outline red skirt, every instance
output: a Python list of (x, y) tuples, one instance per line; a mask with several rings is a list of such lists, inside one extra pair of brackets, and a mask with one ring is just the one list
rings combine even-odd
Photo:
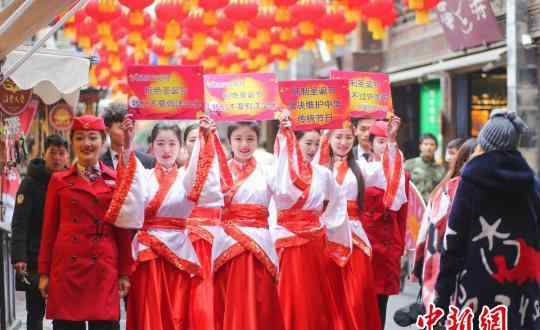
[(336, 263), (327, 258), (327, 271), (332, 287), (333, 300), (338, 307), (339, 305), (338, 313), (334, 319), (334, 330), (366, 330), (364, 329), (376, 330), (381, 329), (381, 325), (379, 315), (378, 303), (370, 258), (358, 247), (354, 246), (352, 254), (347, 264), (343, 267), (339, 267)]
[(214, 275), (214, 307), (216, 324), (215, 329), (220, 330), (283, 330), (284, 326), (279, 303), (276, 284), (272, 276), (264, 266), (254, 255), (248, 252), (244, 252), (223, 265)]
[(190, 308), (190, 329), (197, 330), (195, 329), (214, 330), (213, 290), (213, 286), (211, 266), (211, 260), (212, 244), (203, 239), (198, 239), (193, 241), (193, 245), (199, 259), (201, 266), (203, 277), (196, 277), (192, 279), (192, 286)]
[(189, 313), (188, 311), (191, 285), (191, 276), (186, 272), (180, 270), (162, 258), (159, 258), (139, 263), (131, 278), (131, 287), (128, 301), (127, 320), (127, 330), (181, 330), (188, 329), (188, 321)]
[(278, 291), (286, 330), (333, 330), (332, 316), (335, 312), (331, 300), (331, 288), (328, 279), (324, 274), (324, 237), (319, 239), (315, 239), (304, 245), (283, 248), (279, 250), (280, 258), (280, 272), (278, 286)]

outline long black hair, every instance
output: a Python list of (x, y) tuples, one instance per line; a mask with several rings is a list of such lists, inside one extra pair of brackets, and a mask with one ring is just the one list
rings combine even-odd
[(173, 132), (177, 138), (180, 145), (182, 144), (182, 132), (179, 126), (175, 124), (171, 123), (161, 122), (157, 122), (152, 129), (151, 133), (149, 137), (148, 141), (151, 145), (154, 142), (158, 135), (160, 131), (169, 130)]
[(199, 128), (199, 124), (192, 124), (188, 126), (184, 129), (183, 138), (183, 140), (184, 146), (187, 141), (187, 138), (190, 132), (194, 130)]
[[(364, 206), (365, 182), (362, 173), (354, 156), (353, 148), (347, 153), (347, 162), (348, 166), (351, 170), (356, 178), (358, 190), (357, 198), (356, 200), (359, 210), (363, 210)], [(331, 169), (334, 165), (333, 158), (333, 151), (330, 144), (330, 149)], [(331, 130), (330, 139), (333, 133)]]

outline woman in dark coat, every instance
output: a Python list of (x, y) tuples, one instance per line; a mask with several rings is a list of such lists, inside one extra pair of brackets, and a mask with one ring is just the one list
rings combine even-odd
[(476, 155), (465, 167), (453, 204), (445, 237), (446, 249), (442, 252), (440, 273), (436, 286), (437, 297), (436, 305), (448, 311), (450, 303), (459, 308), (470, 307), (475, 315), (475, 324), (480, 324), (482, 317), (489, 319), (491, 308), (501, 305), (508, 306), (508, 329), (540, 329), (540, 185), (532, 170), (517, 149), (521, 134), (526, 128), (524, 122), (514, 113), (495, 109), (479, 135)]
[(45, 206), (43, 231), (38, 264), (40, 279), (39, 287), (43, 295), (47, 298), (46, 317), (53, 320), (53, 329), (86, 329), (86, 320), (91, 330), (102, 330), (117, 329), (120, 312), (120, 295), (126, 294), (129, 287), (128, 275), (130, 267), (130, 233), (123, 229), (119, 229), (102, 221), (111, 201), (115, 184), (115, 172), (99, 161), (99, 156), (104, 140), (105, 126), (102, 119), (92, 116), (75, 117), (71, 135), (72, 146), (78, 161), (70, 169), (53, 174), (49, 184)]

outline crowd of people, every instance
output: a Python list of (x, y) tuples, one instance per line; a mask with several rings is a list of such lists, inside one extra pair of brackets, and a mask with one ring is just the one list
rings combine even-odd
[[(12, 257), (20, 282), (25, 284), (29, 329), (42, 329), (43, 316), (53, 320), (54, 329), (101, 329), (118, 329), (122, 297), (127, 309), (127, 329), (161, 330), (180, 329), (356, 330), (385, 328), (387, 298), (400, 292), (401, 257), (404, 253), (408, 194), (413, 183), (428, 203), (418, 238), (414, 273), (421, 283), (421, 301), (448, 310), (449, 306), (470, 307), (479, 314), (483, 306), (508, 305), (510, 329), (540, 329), (540, 184), (517, 149), (525, 125), (513, 112), (495, 111), (477, 139), (451, 141), (447, 148), (448, 172), (434, 160), (438, 140), (430, 134), (420, 137), (420, 157), (405, 161), (396, 140), (401, 119), (394, 116), (390, 120), (354, 119), (350, 127), (325, 131), (313, 130), (294, 133), (287, 115), (281, 116), (272, 163), (264, 162), (254, 156), (259, 144), (260, 128), (256, 122), (230, 123), (226, 137), (230, 150), (225, 149), (214, 122), (205, 116), (182, 132), (177, 125), (161, 121), (150, 131), (148, 154), (134, 149), (135, 123), (122, 105), (111, 105), (101, 118), (87, 115), (75, 118), (68, 140), (53, 134), (46, 139), (43, 159), (33, 160), (18, 192), (13, 220)], [(68, 160), (71, 150), (76, 161)]]

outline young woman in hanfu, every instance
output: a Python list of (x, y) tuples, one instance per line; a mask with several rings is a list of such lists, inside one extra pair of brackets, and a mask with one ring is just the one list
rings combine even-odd
[(228, 135), (233, 155), (227, 166), (222, 167), (222, 172), (230, 188), (225, 196), (225, 206), (220, 233), (214, 237), (212, 254), (214, 275), (214, 303), (216, 330), (284, 330), (277, 290), (278, 259), (270, 233), (268, 220), (270, 202), (273, 194), (275, 182), (275, 170), (267, 165), (257, 162), (253, 156), (258, 144), (259, 136), (259, 128), (256, 123), (246, 122), (239, 122), (228, 127)]
[[(328, 164), (332, 168), (336, 181), (343, 191), (347, 204), (347, 212), (353, 241), (352, 252), (349, 258), (344, 260), (335, 257), (338, 253), (330, 253), (331, 260), (327, 265), (327, 273), (333, 286), (334, 299), (339, 307), (339, 313), (335, 320), (335, 328), (351, 330), (376, 329), (381, 328), (371, 260), (371, 246), (360, 220), (361, 213), (364, 208), (364, 191), (366, 187), (374, 186), (382, 188), (386, 191), (385, 200), (386, 204), (397, 210), (407, 201), (405, 190), (405, 180), (402, 168), (402, 156), (395, 142), (400, 122), (399, 117), (393, 117), (388, 127), (389, 144), (382, 162), (355, 162), (352, 150), (354, 142), (354, 134), (351, 128), (331, 130), (327, 140), (323, 139), (319, 163)], [(327, 249), (332, 252), (348, 247), (329, 241)]]
[[(199, 259), (201, 266), (201, 272), (202, 276), (193, 278), (190, 302), (190, 323), (189, 328), (193, 330), (203, 329), (208, 330), (212, 330), (215, 328), (214, 315), (212, 264), (212, 245), (217, 228), (221, 225), (221, 220), (223, 209), (222, 207), (207, 207), (202, 203), (196, 206), (192, 211), (187, 221), (188, 236), (191, 241)], [(194, 124), (187, 127), (184, 131), (184, 147), (190, 158), (194, 147), (199, 137), (199, 125)], [(217, 156), (220, 166), (227, 166), (227, 160), (222, 148), (220, 140), (213, 128), (208, 138), (218, 145), (216, 148)], [(223, 180), (222, 189), (226, 188), (225, 180)]]
[(210, 121), (206, 116), (201, 119), (201, 132), (199, 140), (195, 145), (187, 167), (177, 168), (176, 161), (182, 138), (179, 126), (159, 123), (153, 128), (150, 140), (156, 161), (155, 169), (145, 170), (130, 149), (134, 123), (130, 116), (122, 124), (126, 138), (125, 145), (130, 155), (124, 155), (119, 170), (119, 184), (107, 214), (107, 220), (120, 227), (140, 229), (132, 242), (133, 254), (136, 261), (136, 268), (132, 276), (132, 288), (127, 311), (127, 328), (131, 330), (166, 330), (189, 329), (189, 308), (191, 285), (195, 276), (201, 276), (201, 268), (194, 248), (187, 236), (186, 221), (195, 205), (213, 208), (222, 208), (223, 198), (219, 181), (219, 170), (212, 139), (207, 139)]
[[(282, 127), (278, 135), (275, 148), (278, 152), (276, 190), (274, 196), (277, 211), (277, 223), (272, 225), (272, 233), (280, 260), (280, 268), (278, 286), (280, 302), (286, 330), (323, 330), (334, 329), (333, 318), (337, 312), (336, 307), (332, 302), (331, 286), (325, 273), (325, 227), (328, 233), (328, 238), (344, 245), (350, 245), (350, 236), (346, 214), (346, 204), (329, 169), (317, 164), (311, 164), (319, 146), (320, 134), (317, 130), (292, 133), (288, 119), (284, 119), (281, 123)], [(346, 250), (341, 257), (346, 258), (348, 253)]]

